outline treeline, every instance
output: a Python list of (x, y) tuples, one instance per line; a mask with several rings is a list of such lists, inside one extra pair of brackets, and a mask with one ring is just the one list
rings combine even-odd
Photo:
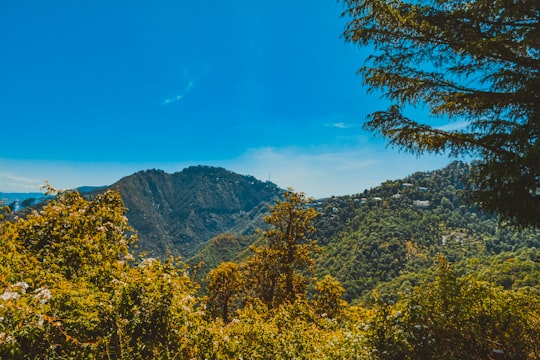
[[(525, 287), (507, 287), (470, 275), (460, 275), (444, 255), (430, 259), (432, 276), (421, 279), (391, 303), (375, 291), (370, 301), (351, 305), (341, 299), (344, 289), (338, 280), (329, 276), (314, 278), (313, 267), (319, 248), (313, 239), (313, 219), (317, 213), (302, 194), (289, 192), (274, 206), (266, 220), (272, 226), (261, 234), (262, 239), (240, 263), (224, 263), (210, 272), (203, 284), (194, 280), (195, 270), (172, 258), (165, 261), (135, 256), (129, 250), (137, 243), (124, 215), (125, 209), (118, 193), (109, 191), (88, 201), (75, 192), (62, 192), (39, 211), (0, 225), (0, 359), (222, 359), (235, 358), (270, 359), (411, 359), (484, 358), (533, 359), (540, 357), (540, 302), (538, 294)], [(486, 265), (479, 261), (473, 264), (480, 269)]]

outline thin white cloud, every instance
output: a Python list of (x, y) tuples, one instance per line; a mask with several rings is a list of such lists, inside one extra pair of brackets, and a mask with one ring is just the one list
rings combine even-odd
[(44, 182), (37, 179), (25, 176), (15, 174), (11, 173), (0, 173), (0, 192), (36, 192), (40, 191), (40, 189)]
[(118, 180), (122, 177), (130, 174), (140, 169), (141, 164), (127, 165), (115, 163), (106, 164), (102, 163), (82, 163), (58, 161), (16, 160), (0, 159), (0, 169), (9, 169), (9, 172), (0, 172), (0, 192), (40, 192), (42, 187), (47, 182), (53, 187), (59, 189), (69, 189), (87, 185), (91, 186), (108, 185)]
[(168, 105), (168, 104), (176, 102), (181, 100), (185, 97), (182, 95), (177, 95), (177, 96), (163, 100), (162, 104), (164, 105)]
[(378, 186), (382, 181), (399, 179), (418, 171), (429, 171), (444, 167), (452, 160), (443, 156), (427, 156), (417, 157), (387, 148), (382, 143), (379, 148), (368, 148), (360, 146), (341, 149), (330, 149), (322, 147), (304, 148), (278, 148), (268, 147), (252, 149), (234, 159), (211, 161), (196, 161), (172, 163), (88, 163), (21, 161), (0, 161), (0, 169), (10, 169), (10, 173), (0, 173), (0, 192), (37, 192), (47, 179), (52, 186), (59, 189), (74, 188), (87, 185), (93, 186), (110, 185), (124, 177), (141, 170), (153, 168), (162, 169), (171, 173), (179, 171), (189, 165), (201, 165), (220, 166), (243, 175), (251, 175), (261, 180), (269, 180), (284, 188), (291, 187), (312, 197), (321, 198), (337, 195), (350, 195), (360, 193), (367, 189)]
[(336, 122), (334, 123), (327, 123), (326, 126), (331, 127), (333, 127), (341, 129), (347, 129), (353, 127), (352, 125), (344, 123), (345, 122)]
[(162, 105), (169, 105), (169, 104), (177, 102), (183, 99), (186, 95), (186, 94), (190, 92), (194, 85), (194, 81), (189, 81), (189, 82), (180, 94), (173, 96), (175, 97), (168, 98), (162, 101)]
[(223, 162), (219, 165), (239, 173), (252, 175), (262, 180), (270, 180), (283, 188), (290, 187), (314, 197), (319, 198), (328, 197), (334, 195), (349, 195), (363, 192), (366, 189), (377, 186), (385, 180), (398, 179), (418, 171), (434, 170), (442, 167), (449, 163), (450, 159), (440, 156), (427, 156), (419, 158), (382, 147), (377, 151), (358, 148), (335, 151), (327, 151), (323, 149), (267, 148), (253, 149), (237, 159)]

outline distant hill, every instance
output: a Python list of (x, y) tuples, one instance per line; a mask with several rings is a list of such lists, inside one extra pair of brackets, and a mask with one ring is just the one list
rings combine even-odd
[[(14, 212), (18, 212), (23, 210), (29, 207), (33, 207), (38, 206), (48, 199), (50, 197), (41, 192), (13, 193), (4, 193), (0, 192), (0, 202), (8, 206)], [(88, 193), (93, 192), (97, 190), (105, 188), (105, 186), (98, 187), (94, 186), (84, 186), (76, 189), (79, 193)]]
[(107, 186), (82, 186), (75, 189), (80, 193), (88, 193), (93, 192), (97, 190), (107, 188)]
[(223, 233), (214, 237), (204, 244), (200, 251), (194, 256), (187, 260), (187, 265), (196, 268), (195, 276), (198, 281), (204, 282), (204, 279), (208, 272), (216, 267), (221, 263), (226, 261), (241, 262), (252, 254), (249, 246), (256, 245), (260, 240), (260, 234), (251, 234), (241, 235), (229, 233)]
[(37, 198), (45, 196), (44, 195), (44, 194), (39, 192), (19, 193), (6, 193), (0, 192), (0, 201), (2, 201), (9, 205), (10, 202), (17, 201), (23, 201), (29, 198)]
[(264, 226), (263, 217), (268, 210), (268, 206), (283, 192), (278, 186), (270, 182), (263, 182), (251, 176), (240, 175), (222, 168), (203, 166), (193, 166), (173, 174), (158, 170), (141, 171), (123, 178), (109, 187), (119, 191), (128, 210), (126, 215), (130, 223), (138, 232), (139, 240), (138, 250), (147, 252), (149, 256), (161, 256), (172, 255), (190, 259), (210, 239), (222, 233), (229, 232), (241, 235), (246, 234), (253, 234), (256, 228)]
[(44, 197), (44, 194), (39, 192), (17, 193), (6, 193), (0, 192), (0, 201), (4, 202), (5, 204), (9, 204), (15, 201), (19, 201), (21, 202), (27, 199), (31, 199), (40, 198)]
[[(494, 214), (483, 213), (474, 206), (467, 206), (461, 195), (469, 176), (469, 165), (463, 162), (454, 162), (444, 168), (428, 172), (416, 172), (402, 179), (384, 181), (378, 186), (357, 194), (338, 196), (317, 200), (310, 205), (321, 213), (315, 220), (316, 238), (322, 249), (314, 267), (314, 275), (320, 278), (326, 274), (330, 274), (340, 280), (345, 289), (345, 297), (348, 301), (369, 300), (374, 289), (379, 289), (380, 296), (392, 298), (433, 275), (429, 273), (438, 254), (443, 254), (454, 264), (460, 275), (473, 273), (480, 279), (491, 281), (506, 288), (528, 287), (537, 290), (540, 285), (540, 230), (529, 229), (521, 231), (501, 225)], [(249, 245), (260, 241), (260, 235), (244, 236), (225, 234), (217, 236), (204, 244), (196, 254), (187, 261), (191, 265), (204, 264), (198, 271), (200, 277), (223, 261), (242, 261), (250, 254)]]
[[(497, 222), (496, 216), (480, 212), (473, 206), (467, 206), (460, 195), (469, 175), (469, 165), (462, 162), (453, 162), (445, 168), (429, 172), (417, 172), (403, 179), (385, 181), (381, 185), (358, 194), (329, 198), (314, 204), (321, 213), (315, 222), (318, 242), (324, 247), (315, 269), (319, 276), (330, 273), (341, 281), (346, 290), (345, 297), (350, 300), (366, 297), (372, 289), (382, 286), (391, 289), (387, 293), (396, 294), (400, 291), (405, 291), (419, 280), (419, 274), (429, 268), (438, 254), (443, 253), (465, 273), (470, 272), (471, 264), (482, 261), (493, 264), (511, 259), (514, 267), (494, 281), (505, 287), (540, 285), (540, 279), (531, 279), (529, 273), (532, 264), (540, 268), (540, 231), (531, 229), (520, 232), (515, 229), (503, 226)], [(488, 272), (481, 275), (492, 281)]]
[(38, 203), (43, 201), (45, 199), (45, 195), (39, 192), (19, 193), (4, 193), (0, 192), (0, 202), (10, 207), (11, 211), (19, 211), (29, 206), (32, 206)]

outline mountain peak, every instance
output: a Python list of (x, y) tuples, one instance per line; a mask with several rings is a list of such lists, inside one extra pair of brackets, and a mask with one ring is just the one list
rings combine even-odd
[(147, 252), (152, 256), (163, 256), (168, 253), (188, 257), (194, 255), (199, 247), (214, 236), (234, 229), (237, 232), (246, 233), (263, 224), (262, 218), (268, 207), (283, 191), (275, 184), (258, 180), (252, 176), (240, 175), (223, 168), (199, 165), (189, 167), (172, 174), (156, 169), (144, 170), (123, 178), (109, 187), (119, 191), (128, 210), (127, 216), (132, 226), (137, 229), (140, 240), (139, 249)]

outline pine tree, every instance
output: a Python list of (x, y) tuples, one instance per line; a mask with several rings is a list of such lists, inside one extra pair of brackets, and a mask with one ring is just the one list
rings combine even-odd
[[(417, 1), (391, 0), (343, 0), (347, 8), (344, 15), (350, 19), (344, 33), (345, 40), (355, 44), (374, 47), (374, 52), (360, 70), (364, 80), (371, 90), (380, 90), (391, 103), (388, 109), (371, 114), (365, 128), (383, 135), (391, 144), (418, 154), (427, 152), (457, 155), (468, 154), (479, 160), (473, 164), (468, 197), (486, 211), (499, 213), (502, 219), (521, 226), (540, 226), (540, 3), (536, 0), (421, 0)], [(454, 121), (453, 127), (437, 128), (410, 118), (405, 114), (408, 107), (426, 105), (432, 115)]]

